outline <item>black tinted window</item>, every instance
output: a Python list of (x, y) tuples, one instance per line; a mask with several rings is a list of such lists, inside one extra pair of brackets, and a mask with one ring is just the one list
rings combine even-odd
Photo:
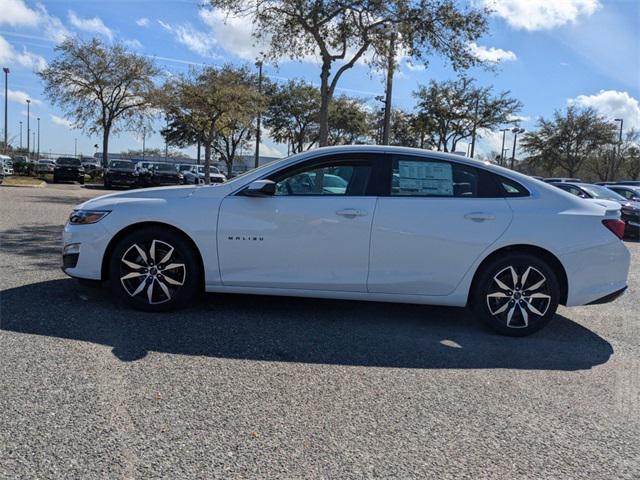
[(64, 158), (62, 157), (57, 159), (56, 163), (60, 165), (80, 166), (81, 163), (79, 159), (73, 158)]
[(276, 184), (276, 196), (331, 195), (355, 196), (366, 195), (367, 189), (372, 172), (372, 166), (370, 162), (362, 160), (356, 160), (350, 161), (340, 160), (312, 164), (307, 167), (303, 167), (278, 174), (272, 177)]
[(520, 197), (529, 196), (529, 193), (524, 186), (512, 180), (502, 176), (498, 175), (494, 175), (490, 174), (495, 178), (495, 182), (499, 185), (498, 186), (501, 196), (508, 197)]

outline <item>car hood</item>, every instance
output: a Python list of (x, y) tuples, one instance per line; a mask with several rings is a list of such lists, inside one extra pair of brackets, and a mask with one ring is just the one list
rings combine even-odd
[(185, 198), (191, 196), (198, 187), (196, 186), (171, 186), (169, 187), (161, 187), (155, 188), (139, 189), (105, 195), (87, 201), (77, 206), (76, 209), (108, 209), (118, 205), (157, 200), (167, 200), (181, 198)]

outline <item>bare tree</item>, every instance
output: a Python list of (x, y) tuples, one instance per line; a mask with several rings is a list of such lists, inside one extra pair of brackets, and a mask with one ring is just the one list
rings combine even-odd
[(307, 56), (318, 56), (321, 62), (320, 82), (319, 145), (324, 146), (329, 143), (329, 113), (330, 103), (340, 78), (370, 51), (369, 61), (376, 61), (379, 51), (383, 56), (388, 48), (389, 31), (393, 31), (398, 49), (417, 59), (424, 60), (435, 53), (449, 60), (457, 70), (480, 63), (468, 46), (487, 31), (488, 10), (474, 7), (463, 8), (457, 0), (222, 0), (207, 0), (210, 5), (232, 15), (246, 16), (254, 25), (254, 37), (267, 44), (266, 58), (276, 61), (283, 57), (301, 59)]
[(575, 177), (590, 156), (600, 148), (607, 145), (613, 145), (616, 140), (616, 127), (593, 110), (589, 108), (582, 110), (573, 105), (568, 107), (566, 111), (555, 111), (553, 119), (547, 120), (541, 117), (538, 121), (537, 130), (524, 135), (521, 144), (524, 151), (530, 154), (529, 162), (534, 166), (543, 167), (546, 171), (551, 172), (558, 168), (570, 177)]
[[(157, 100), (158, 104), (165, 112), (169, 126), (161, 131), (163, 135), (171, 144), (182, 146), (200, 142), (204, 145), (205, 155), (204, 169), (205, 173), (205, 183), (210, 183), (210, 169), (212, 153), (218, 144), (218, 137), (230, 128), (251, 128), (255, 113), (264, 108), (264, 97), (259, 92), (252, 74), (245, 68), (238, 68), (228, 65), (219, 69), (208, 67), (198, 71), (192, 71), (190, 75), (174, 78), (165, 85)], [(232, 162), (234, 157), (226, 156), (226, 162)], [(230, 173), (231, 164), (227, 164)]]
[(499, 125), (509, 123), (515, 114), (521, 110), (523, 104), (516, 99), (510, 97), (510, 92), (504, 91), (494, 95), (492, 87), (476, 87), (474, 79), (463, 76), (455, 80), (450, 80), (441, 82), (433, 81), (427, 86), (420, 86), (414, 95), (418, 102), (417, 113), (427, 125), (437, 149), (447, 152), (455, 150), (458, 142), (472, 136), (474, 129), (494, 129)]
[(95, 38), (85, 42), (74, 37), (66, 40), (56, 47), (57, 57), (39, 74), (45, 85), (45, 94), (52, 104), (59, 106), (76, 127), (90, 134), (102, 134), (102, 161), (105, 166), (108, 161), (108, 148), (110, 134), (123, 130), (140, 130), (142, 126), (148, 124), (153, 114), (151, 98), (155, 88), (154, 79), (160, 73), (153, 62), (147, 58), (130, 52), (121, 44), (107, 45)]

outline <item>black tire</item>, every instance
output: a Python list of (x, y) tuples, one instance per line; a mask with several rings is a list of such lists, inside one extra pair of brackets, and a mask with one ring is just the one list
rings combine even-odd
[(477, 316), (492, 329), (499, 334), (516, 337), (527, 336), (539, 330), (548, 324), (554, 316), (558, 306), (560, 297), (560, 289), (556, 273), (545, 261), (532, 255), (515, 253), (498, 258), (485, 265), (474, 283), (472, 307)]
[(80, 185), (84, 185), (85, 184), (85, 180), (83, 176), (82, 178), (81, 178), (78, 180)]
[(104, 181), (104, 188), (107, 189), (111, 189), (112, 187), (112, 182), (106, 179)]
[(52, 179), (52, 183), (58, 183), (58, 180), (56, 176), (54, 175)]
[[(201, 272), (200, 261), (190, 242), (181, 235), (155, 226), (134, 231), (121, 239), (115, 247), (110, 259), (110, 282), (112, 290), (129, 305), (139, 310), (160, 312), (173, 310), (187, 305), (201, 289)], [(151, 300), (149, 300), (149, 289), (151, 289)], [(144, 252), (144, 258), (140, 252)]]

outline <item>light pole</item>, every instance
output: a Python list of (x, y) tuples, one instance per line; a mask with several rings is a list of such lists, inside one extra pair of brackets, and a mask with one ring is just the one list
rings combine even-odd
[(9, 68), (3, 66), (3, 71), (5, 74), (5, 91), (4, 114), (4, 146), (5, 154), (8, 150), (8, 75), (10, 72)]
[(19, 135), (20, 141), (19, 146), (20, 144), (20, 150), (22, 150), (22, 128), (23, 122), (21, 121), (19, 121), (20, 129), (19, 127), (20, 133), (20, 137)]
[(36, 136), (36, 132), (34, 131), (32, 131), (32, 138), (33, 136), (32, 146), (34, 150), (33, 155), (34, 158), (35, 156), (35, 147), (36, 139), (35, 141)]
[(394, 25), (389, 37), (389, 47), (387, 69), (386, 87), (385, 91), (384, 110), (382, 140), (382, 145), (388, 145), (389, 143), (392, 100), (393, 80), (395, 65), (395, 46), (397, 34), (397, 29)]
[(474, 112), (474, 116), (472, 134), (472, 136), (470, 158), (474, 158), (475, 148), (476, 138), (477, 122), (479, 106), (479, 101), (480, 99), (478, 93), (476, 96), (476, 100)]
[(74, 157), (77, 157), (77, 138), (74, 138)]
[(36, 159), (39, 159), (40, 151), (40, 117), (37, 117), (37, 150)]
[(143, 127), (143, 131), (142, 146), (142, 158), (144, 162), (145, 156), (145, 150), (146, 132), (146, 127)]
[(515, 157), (516, 148), (517, 136), (519, 133), (524, 133), (525, 130), (522, 128), (515, 127), (511, 130), (514, 134), (513, 147), (511, 160), (510, 167), (512, 170), (514, 169)]
[(30, 105), (31, 101), (32, 100), (28, 99), (26, 100), (27, 106), (27, 156), (30, 156)]
[[(259, 110), (257, 115), (256, 134), (255, 153), (254, 164), (254, 168), (258, 168), (259, 164), (259, 147), (261, 139), (261, 111)], [(263, 73), (262, 75), (263, 62), (260, 60), (255, 63), (255, 64), (258, 69), (259, 73), (258, 80), (258, 85), (259, 93), (262, 94), (262, 85)]]
[(500, 161), (501, 165), (504, 165), (504, 160), (505, 142), (506, 132), (510, 130), (509, 128), (505, 128), (500, 130), (503, 134), (502, 141), (502, 145), (500, 153)]

